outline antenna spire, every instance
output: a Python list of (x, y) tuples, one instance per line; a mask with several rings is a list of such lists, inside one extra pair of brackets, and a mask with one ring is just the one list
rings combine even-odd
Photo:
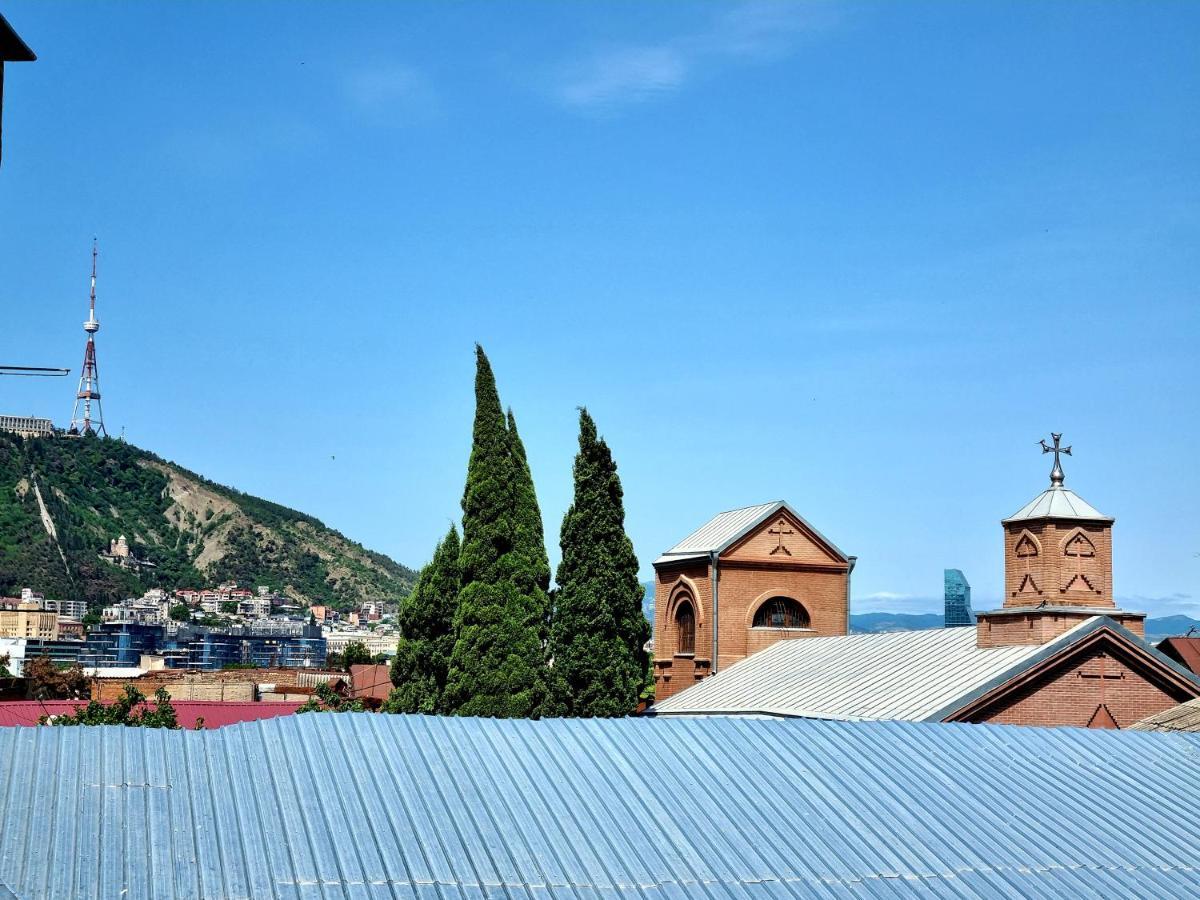
[[(70, 433), (83, 435), (92, 432), (107, 436), (103, 418), (94, 337), (100, 326), (95, 314), (96, 280), (98, 245), (95, 236), (93, 242), (89, 303), (89, 319), (82, 324), (88, 336), (83, 364), (70, 426)], [(92, 404), (95, 400), (96, 418), (92, 419)]]
[(92, 262), (92, 267), (90, 283), (90, 316), (89, 321), (94, 321), (96, 279), (98, 248), (98, 242), (96, 237), (93, 238)]

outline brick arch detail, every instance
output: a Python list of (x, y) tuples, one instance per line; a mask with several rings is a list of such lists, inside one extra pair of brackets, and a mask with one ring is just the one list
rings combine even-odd
[(1040, 539), (1028, 529), (1023, 529), (1018, 535), (1014, 543), (1013, 548), (1014, 555), (1017, 555), (1016, 551), (1025, 540), (1029, 540), (1033, 545), (1036, 551), (1034, 556), (1041, 557), (1043, 548)]
[(793, 595), (789, 589), (775, 588), (759, 594), (748, 606), (744, 624), (748, 628), (752, 628), (754, 617), (761, 606), (769, 600), (779, 596), (797, 603), (805, 612), (811, 624), (813, 620), (813, 611), (808, 604)]
[(666, 620), (669, 628), (674, 621), (679, 602), (686, 595), (693, 608), (697, 626), (705, 622), (705, 612), (700, 597), (700, 592), (694, 581), (686, 576), (681, 575), (671, 589), (666, 609)]
[(1085, 529), (1077, 526), (1068, 533), (1060, 542), (1060, 550), (1065, 554), (1068, 547), (1077, 536), (1081, 536), (1086, 543), (1091, 549), (1094, 555), (1098, 552), (1096, 547), (1095, 542)]

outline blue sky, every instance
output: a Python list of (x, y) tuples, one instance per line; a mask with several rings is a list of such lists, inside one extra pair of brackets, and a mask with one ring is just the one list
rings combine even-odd
[(588, 405), (622, 467), (629, 529), (643, 566), (713, 512), (783, 497), (847, 552), (856, 554), (855, 611), (939, 609), (943, 566), (966, 571), (980, 609), (1000, 601), (1001, 520), (1045, 487), (1049, 466), (1035, 444), (1053, 428), (1074, 446), (1066, 483), (1116, 519), (1115, 591), (1130, 607), (1200, 614), (1200, 488), (1196, 474), (1200, 240), (1200, 4), (348, 3), (67, 4), (5, 0), (2, 10), (40, 59), (7, 67), (0, 229), (0, 362), (72, 366), (72, 381), (3, 380), (0, 408), (68, 419), (82, 352), (91, 236), (101, 239), (98, 349), (109, 429), (209, 477), (312, 513), (366, 545), (418, 566), (459, 509), (472, 417), (473, 342), (484, 344), (528, 447), (553, 555), (570, 492), (578, 404)]

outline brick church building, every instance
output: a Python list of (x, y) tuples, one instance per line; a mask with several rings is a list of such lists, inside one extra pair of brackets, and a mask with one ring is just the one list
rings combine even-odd
[[(657, 714), (746, 714), (851, 719), (890, 719), (1121, 728), (1200, 696), (1200, 676), (1143, 641), (1145, 613), (1121, 610), (1114, 599), (1112, 581), (1112, 519), (1065, 487), (1057, 434), (1043, 450), (1056, 454), (1049, 487), (1003, 522), (1006, 596), (1001, 608), (977, 614), (977, 627), (881, 634), (847, 634), (844, 599), (851, 562), (782, 504), (758, 509), (738, 535), (723, 535), (722, 548), (688, 564), (672, 561), (675, 549), (656, 561), (659, 595), (668, 599), (655, 621), (663, 640), (656, 639)], [(706, 655), (699, 628), (709, 597), (706, 575), (714, 563), (724, 567), (726, 557), (747, 559), (761, 580), (745, 585), (749, 574), (732, 567), (720, 576), (719, 654)], [(800, 619), (756, 634), (762, 602), (777, 593), (801, 604)], [(763, 570), (773, 537), (786, 526), (797, 543), (797, 566)], [(680, 604), (696, 603), (695, 657), (681, 652)], [(721, 660), (721, 672), (697, 685), (712, 657)], [(726, 576), (739, 586), (730, 590), (736, 612), (726, 612)], [(820, 589), (823, 576), (844, 590)], [(703, 529), (688, 540), (704, 545)], [(721, 515), (709, 525), (720, 533)]]
[(720, 513), (655, 560), (655, 697), (664, 699), (745, 657), (782, 640), (847, 634), (849, 627), (849, 587), (855, 557), (847, 556), (782, 500)]

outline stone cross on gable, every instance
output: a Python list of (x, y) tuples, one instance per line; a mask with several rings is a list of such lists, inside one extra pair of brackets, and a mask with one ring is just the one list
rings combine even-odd
[(1048, 445), (1045, 440), (1041, 439), (1040, 444), (1043, 454), (1054, 452), (1054, 464), (1051, 474), (1051, 482), (1053, 486), (1061, 486), (1065, 479), (1060, 463), (1060, 454), (1072, 455), (1071, 446), (1060, 447), (1061, 433), (1051, 433), (1053, 445)]
[(768, 533), (777, 536), (777, 547), (771, 550), (769, 555), (774, 555), (781, 552), (787, 555), (792, 555), (783, 542), (785, 535), (790, 535), (795, 534), (793, 530), (787, 527), (787, 521), (781, 516), (776, 525), (768, 530)]

